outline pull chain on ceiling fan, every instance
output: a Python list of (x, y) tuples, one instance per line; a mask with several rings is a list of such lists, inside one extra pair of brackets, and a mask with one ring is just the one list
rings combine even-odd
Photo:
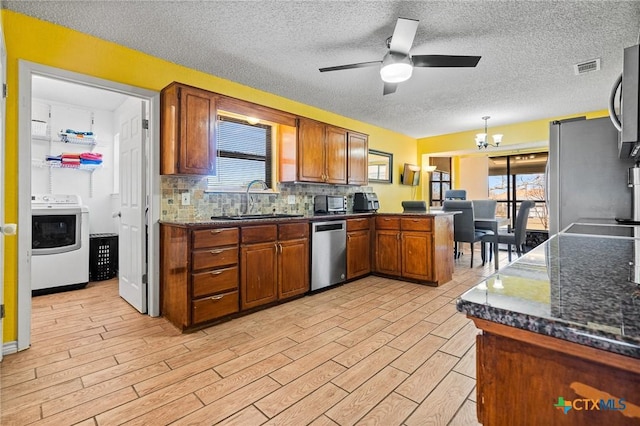
[(393, 34), (387, 41), (387, 46), (389, 50), (385, 55), (382, 61), (373, 61), (322, 68), (318, 71), (324, 72), (366, 67), (381, 65), (380, 74), (384, 84), (383, 95), (395, 93), (398, 83), (408, 80), (412, 75), (413, 67), (475, 67), (480, 60), (481, 56), (443, 55), (411, 55), (410, 51), (417, 31), (418, 20), (398, 18)]

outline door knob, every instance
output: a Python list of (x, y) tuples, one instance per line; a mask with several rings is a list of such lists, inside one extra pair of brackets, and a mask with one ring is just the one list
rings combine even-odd
[(17, 224), (10, 223), (8, 224), (0, 225), (0, 231), (1, 231), (3, 235), (8, 236), (16, 235), (17, 231)]

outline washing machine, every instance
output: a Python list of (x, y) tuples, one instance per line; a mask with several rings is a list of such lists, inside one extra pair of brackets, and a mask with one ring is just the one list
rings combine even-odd
[(31, 201), (32, 223), (31, 284), (33, 294), (38, 294), (69, 289), (85, 287), (89, 280), (89, 209), (83, 205), (79, 195), (67, 194), (48, 194), (44, 195), (32, 195)]

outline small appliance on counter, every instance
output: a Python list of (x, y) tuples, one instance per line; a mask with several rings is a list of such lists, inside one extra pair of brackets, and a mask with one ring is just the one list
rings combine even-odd
[(347, 210), (347, 200), (346, 196), (316, 195), (314, 199), (314, 213), (319, 214), (345, 214)]
[(354, 203), (353, 212), (376, 212), (379, 208), (379, 202), (376, 194), (372, 192), (362, 193), (364, 192), (355, 192), (354, 195)]

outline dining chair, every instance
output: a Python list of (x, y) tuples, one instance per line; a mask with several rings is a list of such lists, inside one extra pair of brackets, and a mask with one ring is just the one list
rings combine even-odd
[(403, 208), (403, 213), (427, 213), (427, 206), (426, 201), (402, 201), (401, 204)]
[(482, 199), (478, 200), (472, 200), (474, 211), (475, 218), (491, 219), (495, 219), (496, 215), (497, 205), (497, 200), (487, 199)]
[[(443, 203), (443, 211), (453, 211), (460, 212), (454, 215), (454, 241), (455, 245), (454, 252), (454, 257), (459, 259), (460, 253), (458, 247), (458, 243), (470, 243), (471, 251), (470, 267), (473, 268), (474, 250), (474, 243), (481, 241), (485, 236), (489, 235), (494, 236), (493, 231), (487, 230), (476, 230), (474, 220), (474, 209), (472, 201), (462, 200), (445, 200)], [(482, 255), (483, 265), (485, 256), (483, 251)]]
[[(520, 256), (525, 252), (526, 230), (530, 210), (535, 206), (535, 202), (528, 200), (521, 202), (516, 218), (515, 226), (512, 232), (498, 233), (497, 239), (499, 244), (506, 244), (508, 251), (508, 260), (511, 261), (512, 257), (512, 245), (515, 246), (517, 255)], [(484, 237), (481, 244), (490, 243), (490, 248), (495, 240), (495, 237)], [(489, 260), (490, 262), (493, 250), (490, 249), (490, 255)]]
[(466, 200), (466, 190), (462, 189), (457, 189), (459, 190), (446, 190), (445, 193), (445, 200)]

